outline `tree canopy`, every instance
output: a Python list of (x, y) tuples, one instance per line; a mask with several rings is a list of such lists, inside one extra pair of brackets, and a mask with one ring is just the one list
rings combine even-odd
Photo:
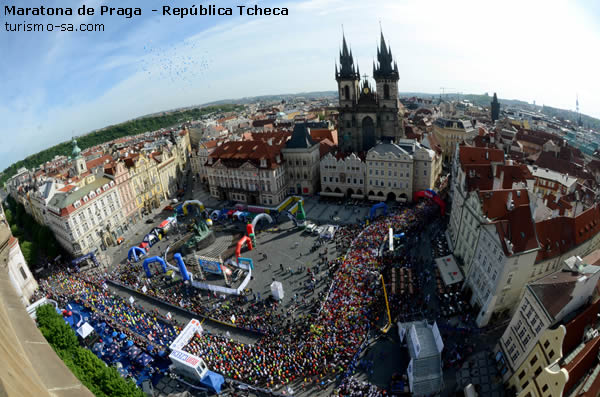
[(52, 305), (43, 305), (37, 308), (37, 322), (40, 330), (48, 342), (71, 371), (95, 396), (100, 397), (118, 396), (127, 397), (144, 397), (144, 393), (130, 380), (126, 380), (119, 375), (116, 368), (108, 366), (90, 351), (80, 346), (79, 342), (75, 333), (71, 328), (57, 312)]
[[(82, 136), (77, 138), (79, 147), (83, 150), (90, 147), (109, 141), (123, 137), (175, 126), (186, 121), (198, 119), (211, 113), (220, 113), (233, 111), (241, 109), (242, 105), (221, 104), (223, 105), (210, 106), (182, 111), (167, 112), (157, 115), (144, 117), (132, 120), (116, 125), (107, 127)], [(0, 178), (0, 184), (4, 184), (9, 178), (16, 174), (17, 170), (22, 167), (33, 169), (57, 156), (70, 154), (72, 148), (70, 142), (66, 141), (29, 156), (22, 160), (16, 162), (5, 169)]]

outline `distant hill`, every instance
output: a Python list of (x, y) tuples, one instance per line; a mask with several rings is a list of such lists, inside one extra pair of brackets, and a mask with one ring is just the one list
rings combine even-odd
[[(226, 104), (215, 106), (196, 107), (190, 110), (180, 111), (168, 111), (157, 113), (151, 116), (146, 116), (138, 118), (119, 124), (106, 127), (78, 137), (77, 136), (78, 146), (83, 150), (96, 145), (119, 138), (142, 133), (171, 127), (189, 120), (197, 119), (204, 115), (216, 112), (227, 112), (240, 109), (240, 105)], [(69, 155), (72, 149), (69, 141), (66, 141), (29, 156), (7, 167), (2, 173), (0, 179), (0, 185), (2, 185), (11, 177), (16, 174), (17, 170), (22, 167), (30, 169), (35, 168), (59, 155)]]

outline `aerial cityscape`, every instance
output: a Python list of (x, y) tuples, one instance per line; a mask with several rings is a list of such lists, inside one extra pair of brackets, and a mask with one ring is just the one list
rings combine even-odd
[[(343, 27), (332, 45), (316, 42), (311, 45), (334, 56), (336, 62), (317, 79), (331, 82), (318, 91), (311, 85), (295, 94), (277, 89), (235, 99), (228, 91), (203, 104), (179, 102), (91, 130), (38, 144), (3, 131), (3, 143), (11, 148), (0, 176), (0, 320), (0, 394), (10, 396), (507, 396), (529, 397), (600, 396), (600, 120), (582, 112), (583, 100), (574, 88), (570, 108), (504, 98), (502, 85), (482, 93), (442, 86), (434, 93), (405, 87), (402, 66), (407, 56), (382, 23), (361, 32)], [(210, 62), (193, 60), (188, 42), (180, 51), (191, 69), (211, 71)], [(146, 85), (162, 78), (148, 73)], [(292, 2), (286, 8), (291, 19), (296, 9)], [(363, 52), (365, 40), (373, 47)]]

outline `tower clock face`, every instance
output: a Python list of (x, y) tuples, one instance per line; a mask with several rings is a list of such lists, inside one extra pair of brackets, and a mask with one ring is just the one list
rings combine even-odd
[(365, 93), (363, 94), (367, 94), (369, 93), (369, 89), (368, 87), (364, 87), (363, 91)]

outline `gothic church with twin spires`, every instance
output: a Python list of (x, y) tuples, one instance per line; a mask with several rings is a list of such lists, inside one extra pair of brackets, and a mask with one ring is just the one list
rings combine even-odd
[(393, 60), (391, 50), (387, 44), (381, 32), (381, 39), (377, 54), (377, 62), (373, 62), (373, 77), (376, 86), (372, 87), (365, 74), (362, 83), (358, 65), (354, 63), (352, 52), (349, 50), (344, 35), (340, 57), (340, 66), (336, 65), (335, 77), (338, 83), (339, 101), (339, 111), (338, 130), (339, 144), (342, 150), (348, 152), (366, 152), (380, 141), (397, 141), (404, 137), (402, 121), (402, 106), (398, 97), (398, 86), (399, 74), (397, 64)]

